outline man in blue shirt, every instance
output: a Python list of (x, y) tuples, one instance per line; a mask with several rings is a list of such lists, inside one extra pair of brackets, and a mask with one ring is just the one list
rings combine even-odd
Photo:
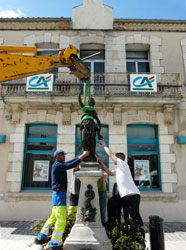
[(65, 157), (66, 153), (62, 150), (57, 150), (54, 154), (55, 159), (56, 159), (52, 167), (51, 175), (52, 179), (52, 187), (53, 191), (52, 196), (52, 205), (53, 203), (52, 213), (48, 220), (45, 223), (45, 224), (35, 240), (35, 244), (41, 244), (45, 243), (46, 240), (49, 233), (49, 227), (53, 225), (55, 225), (54, 229), (50, 243), (50, 249), (53, 250), (62, 249), (59, 246), (62, 240), (62, 238), (66, 224), (66, 203), (67, 181), (67, 170), (74, 168), (86, 157), (89, 155), (89, 151), (83, 151), (85, 152), (81, 155), (69, 161), (65, 161)]

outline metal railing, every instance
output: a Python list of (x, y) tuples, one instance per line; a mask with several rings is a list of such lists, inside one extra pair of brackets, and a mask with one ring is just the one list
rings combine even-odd
[[(110, 97), (108, 96), (152, 96), (159, 97), (180, 98), (182, 95), (182, 85), (180, 81), (180, 74), (175, 73), (171, 73), (155, 74), (157, 79), (157, 84), (158, 88), (157, 92), (131, 92), (129, 83), (130, 73), (120, 73), (95, 73), (91, 74), (91, 95)], [(11, 96), (38, 95), (61, 96), (73, 96), (78, 94), (83, 85), (77, 78), (67, 72), (59, 72), (54, 75), (54, 87), (52, 92), (26, 92), (26, 78), (5, 82), (0, 85), (0, 96)]]

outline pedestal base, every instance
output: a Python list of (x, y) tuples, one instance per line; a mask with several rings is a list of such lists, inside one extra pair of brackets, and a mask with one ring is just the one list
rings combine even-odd
[(66, 240), (64, 246), (64, 250), (111, 250), (112, 246), (106, 234), (104, 227), (93, 227), (88, 225), (80, 224), (75, 224), (71, 231), (70, 235)]
[[(82, 168), (76, 172), (76, 176), (80, 179), (81, 183), (80, 195), (78, 205), (78, 209), (75, 223), (71, 231), (64, 244), (64, 250), (112, 250), (112, 245), (101, 222), (100, 211), (98, 191), (97, 183), (98, 179), (102, 177), (102, 171), (98, 169), (99, 165), (97, 162), (82, 162), (81, 165)], [(87, 223), (82, 215), (87, 199), (85, 195), (86, 191), (89, 186), (91, 186), (91, 189), (94, 193), (94, 197), (91, 201), (91, 205), (95, 211), (95, 218), (88, 221)]]

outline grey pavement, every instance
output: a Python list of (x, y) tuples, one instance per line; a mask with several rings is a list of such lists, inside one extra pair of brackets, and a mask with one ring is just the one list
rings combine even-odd
[[(35, 237), (32, 233), (30, 229), (30, 225), (31, 226), (33, 222), (27, 221), (0, 221), (0, 250), (32, 250), (33, 246), (33, 241)], [(167, 250), (186, 250), (186, 222), (165, 222), (164, 224), (164, 228), (165, 248)], [(150, 250), (149, 233), (150, 232), (146, 232), (147, 248)], [(145, 223), (145, 225), (148, 229), (148, 223)]]

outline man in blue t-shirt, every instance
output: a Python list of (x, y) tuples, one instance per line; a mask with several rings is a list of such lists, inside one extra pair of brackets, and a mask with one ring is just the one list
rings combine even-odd
[(57, 150), (54, 154), (55, 159), (56, 159), (53, 165), (52, 166), (51, 176), (52, 182), (52, 191), (53, 189), (52, 198), (52, 202), (53, 206), (51, 215), (47, 221), (46, 220), (45, 224), (35, 240), (35, 244), (41, 244), (45, 243), (46, 240), (49, 233), (49, 227), (53, 225), (55, 225), (54, 229), (50, 243), (50, 249), (53, 250), (62, 249), (59, 246), (62, 240), (62, 238), (66, 224), (66, 203), (67, 181), (67, 170), (74, 168), (78, 165), (79, 165), (82, 160), (89, 155), (89, 151), (85, 151), (79, 156), (74, 158), (74, 159), (65, 162), (65, 157), (66, 153), (62, 150)]

